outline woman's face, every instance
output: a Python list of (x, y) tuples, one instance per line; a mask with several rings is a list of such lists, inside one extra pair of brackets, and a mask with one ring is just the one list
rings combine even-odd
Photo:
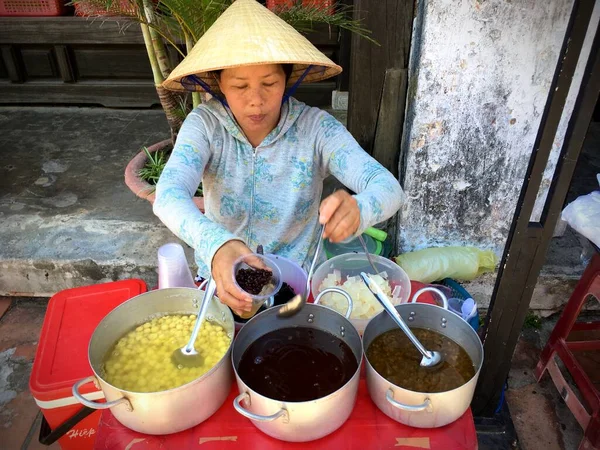
[(275, 127), (279, 120), (282, 98), (285, 90), (286, 78), (282, 66), (278, 64), (270, 64), (266, 65), (256, 65), (225, 69), (221, 72), (219, 84), (230, 108), (239, 124), (253, 146), (257, 146)]

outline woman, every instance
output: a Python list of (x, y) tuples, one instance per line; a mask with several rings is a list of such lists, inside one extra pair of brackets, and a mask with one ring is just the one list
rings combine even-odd
[[(266, 253), (276, 253), (306, 265), (310, 260), (320, 224), (325, 224), (325, 236), (333, 242), (340, 242), (393, 215), (402, 203), (403, 193), (397, 180), (384, 168), (360, 148), (349, 132), (329, 114), (288, 97), (300, 82), (321, 80), (338, 74), (342, 70), (295, 30), (254, 0), (237, 0), (221, 16), (197, 43), (190, 53), (165, 81), (165, 87), (177, 90), (189, 89), (213, 94), (213, 98), (190, 113), (183, 124), (174, 149), (157, 186), (154, 212), (175, 234), (195, 249), (199, 275), (206, 277), (211, 274), (216, 282), (218, 298), (238, 313), (250, 310), (251, 300), (234, 285), (232, 270), (233, 262), (242, 255), (248, 254), (260, 244)], [(357, 195), (338, 190), (320, 202), (324, 180), (330, 173)], [(201, 180), (203, 184), (206, 213), (202, 215), (193, 204), (192, 197)]]

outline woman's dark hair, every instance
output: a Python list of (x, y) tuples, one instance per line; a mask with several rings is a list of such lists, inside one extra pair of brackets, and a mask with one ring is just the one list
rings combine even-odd
[(293, 64), (281, 64), (282, 67), (285, 74), (286, 84), (291, 76), (293, 68)]
[[(287, 64), (283, 63), (281, 64), (280, 64), (284, 72), (285, 76), (286, 84), (291, 76), (293, 68), (293, 64)], [(214, 70), (212, 72), (216, 78), (220, 79), (220, 75), (222, 71), (223, 70)]]

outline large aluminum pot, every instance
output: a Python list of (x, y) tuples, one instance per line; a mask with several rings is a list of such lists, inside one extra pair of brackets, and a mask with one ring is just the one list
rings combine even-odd
[[(471, 402), (483, 361), (483, 348), (479, 337), (469, 324), (452, 312), (437, 306), (423, 303), (410, 303), (394, 306), (402, 318), (411, 328), (423, 328), (433, 330), (451, 339), (465, 349), (475, 366), (475, 375), (465, 384), (455, 389), (439, 393), (425, 393), (412, 391), (391, 383), (376, 372), (366, 356), (366, 377), (370, 396), (381, 411), (391, 418), (408, 426), (420, 428), (432, 428), (444, 426), (460, 418), (468, 408)], [(373, 340), (384, 332), (398, 327), (384, 310), (373, 318), (366, 327), (363, 337), (363, 343), (366, 353)]]
[[(276, 439), (293, 442), (304, 442), (318, 439), (331, 433), (340, 427), (348, 418), (355, 404), (358, 388), (363, 351), (360, 335), (348, 319), (333, 310), (317, 304), (306, 304), (300, 312), (290, 318), (281, 318), (277, 316), (278, 307), (271, 308), (250, 320), (239, 332), (234, 343), (232, 354), (233, 365), (240, 394), (234, 401), (234, 407), (241, 414), (250, 419), (257, 428)], [(288, 402), (275, 400), (259, 394), (246, 385), (237, 372), (242, 356), (247, 348), (256, 340), (272, 330), (292, 327), (305, 327), (319, 329), (330, 333), (343, 340), (350, 347), (356, 358), (358, 368), (350, 380), (336, 391), (324, 397), (315, 400), (302, 402)]]
[[(73, 388), (73, 394), (82, 404), (95, 409), (110, 409), (117, 420), (130, 429), (143, 433), (159, 435), (173, 433), (193, 427), (210, 417), (224, 402), (230, 391), (233, 380), (230, 355), (231, 345), (219, 362), (206, 374), (180, 387), (160, 392), (144, 393), (125, 391), (110, 384), (103, 379), (103, 362), (107, 354), (123, 335), (146, 321), (153, 316), (172, 314), (196, 314), (204, 292), (193, 288), (166, 288), (145, 293), (135, 297), (122, 304), (109, 313), (98, 325), (91, 338), (87, 357), (95, 375), (77, 382)], [(234, 327), (233, 318), (229, 309), (214, 297), (208, 309), (206, 318), (223, 326), (233, 341)], [(80, 386), (93, 381), (103, 392), (107, 403), (99, 403), (88, 400), (79, 391)]]

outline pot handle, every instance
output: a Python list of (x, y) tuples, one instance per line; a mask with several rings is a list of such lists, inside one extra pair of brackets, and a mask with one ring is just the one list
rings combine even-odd
[(321, 291), (318, 295), (314, 301), (314, 304), (319, 304), (320, 301), (323, 295), (334, 292), (344, 296), (348, 303), (348, 308), (345, 315), (345, 319), (349, 319), (353, 309), (353, 302), (351, 296), (347, 292), (340, 288), (334, 287), (330, 287)]
[(430, 398), (426, 397), (424, 402), (419, 405), (407, 405), (399, 402), (394, 399), (394, 391), (390, 388), (386, 393), (386, 400), (394, 407), (403, 410), (413, 412), (421, 411), (425, 411), (431, 413), (433, 410)]
[(241, 401), (244, 400), (250, 405), (250, 394), (247, 392), (243, 392), (234, 399), (233, 405), (237, 412), (249, 419), (256, 421), (264, 422), (268, 422), (273, 421), (280, 417), (284, 417), (282, 418), (283, 423), (289, 423), (289, 416), (288, 411), (284, 408), (273, 414), (268, 416), (260, 415), (252, 413), (241, 406)]
[(443, 292), (436, 288), (432, 287), (424, 287), (416, 292), (413, 297), (411, 301), (412, 303), (416, 302), (419, 296), (425, 292), (429, 291), (434, 292), (440, 296), (442, 300), (443, 306), (444, 309), (448, 310), (448, 302), (447, 298)]
[(97, 402), (92, 401), (87, 399), (79, 392), (79, 388), (83, 385), (92, 382), (96, 385), (98, 385), (97, 380), (95, 376), (90, 376), (75, 383), (72, 389), (73, 395), (81, 404), (90, 408), (97, 409), (108, 409), (119, 404), (124, 403), (126, 408), (129, 412), (133, 411), (133, 407), (128, 399), (124, 397), (113, 401), (103, 403)]

